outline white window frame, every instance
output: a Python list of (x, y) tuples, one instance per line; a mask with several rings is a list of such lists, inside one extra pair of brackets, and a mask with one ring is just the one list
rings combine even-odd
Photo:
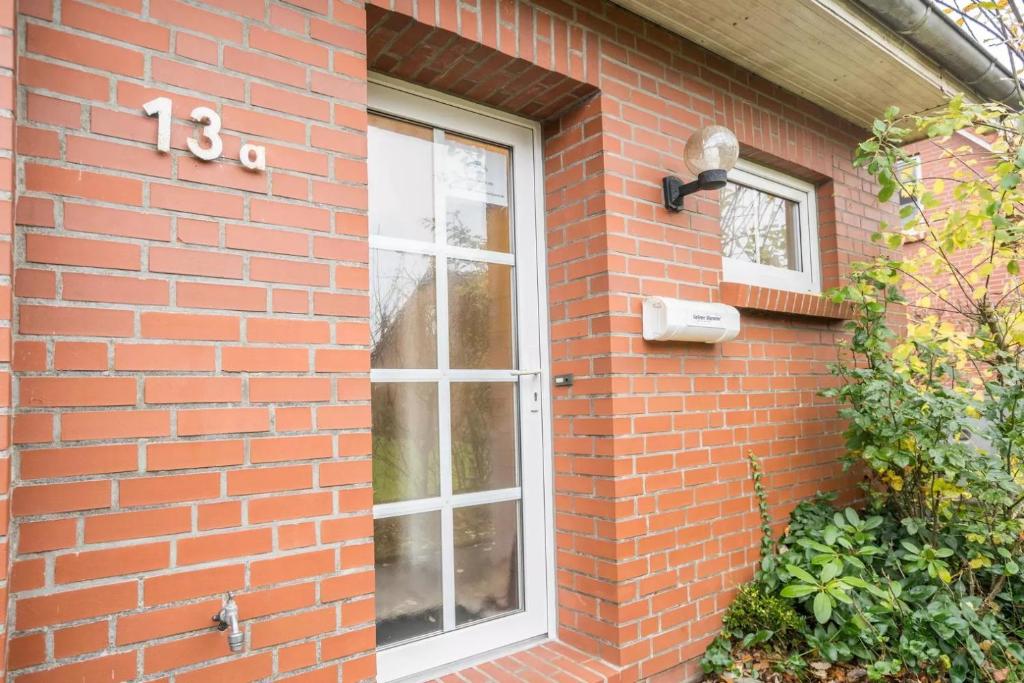
[(797, 207), (799, 251), (802, 270), (798, 271), (755, 263), (723, 256), (723, 281), (781, 290), (805, 293), (821, 293), (820, 250), (818, 240), (818, 217), (815, 188), (812, 184), (755, 163), (741, 159), (727, 175), (730, 182), (796, 202)]
[[(371, 381), (436, 381), (445, 375), (450, 381), (475, 380), (518, 382), (521, 396), (536, 395), (536, 405), (530, 406), (524, 397), (519, 408), (521, 487), (458, 496), (462, 505), (517, 499), (521, 500), (523, 611), (377, 650), (377, 681), (385, 682), (458, 669), (463, 661), (556, 632), (552, 470), (550, 347), (547, 317), (546, 242), (544, 235), (541, 129), (539, 124), (387, 77), (370, 74), (368, 90), (368, 110), (508, 146), (512, 151), (512, 197), (515, 255), (446, 246), (442, 230), (434, 243), (370, 235), (370, 247), (438, 255), (437, 278), (447, 275), (440, 259), (463, 256), (493, 263), (515, 264), (516, 280), (514, 293), (518, 334), (516, 346), (519, 371), (489, 370), (449, 370), (445, 361), (438, 369), (411, 370), (371, 369)], [(375, 519), (435, 508), (421, 500), (374, 505)], [(451, 529), (442, 527), (442, 562), (452, 565)], [(448, 423), (447, 391), (438, 391), (441, 424)], [(447, 333), (439, 329), (438, 347), (447, 349)], [(454, 608), (445, 604), (445, 620), (454, 618)], [(448, 305), (439, 288), (439, 312)], [(446, 576), (444, 591), (454, 590), (450, 576)], [(441, 431), (442, 447), (449, 436), (445, 427)], [(523, 374), (523, 370), (540, 369), (540, 374)]]

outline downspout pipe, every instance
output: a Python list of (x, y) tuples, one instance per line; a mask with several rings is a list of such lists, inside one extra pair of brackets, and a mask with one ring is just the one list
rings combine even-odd
[(985, 101), (1002, 102), (1019, 109), (1021, 104), (1017, 97), (1014, 76), (1009, 68), (990, 55), (984, 47), (958, 27), (952, 19), (930, 0), (854, 0), (892, 31), (898, 34), (956, 78), (968, 86)]

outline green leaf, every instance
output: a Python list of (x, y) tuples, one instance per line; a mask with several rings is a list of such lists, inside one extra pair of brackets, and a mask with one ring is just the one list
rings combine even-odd
[(842, 570), (842, 561), (833, 561), (823, 566), (819, 579), (820, 583), (824, 584), (829, 582), (840, 574)]
[[(860, 519), (857, 513), (853, 508), (847, 507), (844, 512), (846, 518), (852, 526), (856, 526), (860, 523)], [(902, 236), (901, 239), (902, 242)]]
[(804, 569), (792, 564), (787, 564), (786, 568), (789, 573), (800, 580), (810, 584), (817, 584), (817, 579)]
[(833, 608), (832, 599), (824, 592), (819, 592), (816, 596), (813, 602), (813, 609), (815, 617), (820, 624), (825, 624), (830, 620)]
[(840, 581), (850, 586), (863, 589), (869, 589), (870, 585), (867, 581), (859, 577), (851, 576), (841, 577)]
[(791, 599), (804, 597), (819, 590), (816, 586), (801, 584), (791, 584), (786, 586), (780, 591), (780, 596)]

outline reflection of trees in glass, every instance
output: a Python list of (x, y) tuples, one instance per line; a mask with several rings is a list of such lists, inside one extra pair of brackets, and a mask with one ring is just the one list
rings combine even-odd
[(374, 503), (382, 503), (431, 497), (439, 494), (438, 386), (432, 382), (375, 382), (372, 387), (371, 403), (372, 425), (372, 454)]
[(517, 484), (517, 457), (515, 420), (515, 384), (506, 382), (452, 382), (451, 387), (452, 460), (452, 486), (455, 493), (511, 487)]
[(448, 259), (450, 362), (452, 368), (512, 368), (512, 317), (511, 266), (456, 259)]
[(436, 367), (436, 292), (434, 258), (429, 256), (373, 250), (371, 256), (371, 367), (378, 368), (414, 367), (423, 368)]
[(720, 192), (721, 220), (723, 254), (727, 257), (760, 264), (796, 270), (800, 269), (795, 202), (729, 182)]
[(461, 625), (476, 620), (515, 610), (520, 609), (519, 555), (518, 551), (519, 523), (518, 503), (510, 501), (455, 509), (453, 517), (455, 552), (455, 595), (457, 611), (457, 623)]

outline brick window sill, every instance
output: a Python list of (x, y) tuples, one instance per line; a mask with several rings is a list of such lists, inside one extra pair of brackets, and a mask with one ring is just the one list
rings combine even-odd
[(803, 316), (844, 320), (852, 317), (852, 310), (851, 306), (833, 304), (820, 294), (801, 293), (729, 282), (723, 282), (720, 286), (720, 302), (742, 309), (772, 312), (790, 315)]
[(558, 642), (549, 640), (526, 648), (434, 679), (428, 683), (490, 683), (496, 681), (503, 683), (530, 681), (571, 681), (575, 683), (618, 683), (620, 679), (619, 671), (604, 661)]

